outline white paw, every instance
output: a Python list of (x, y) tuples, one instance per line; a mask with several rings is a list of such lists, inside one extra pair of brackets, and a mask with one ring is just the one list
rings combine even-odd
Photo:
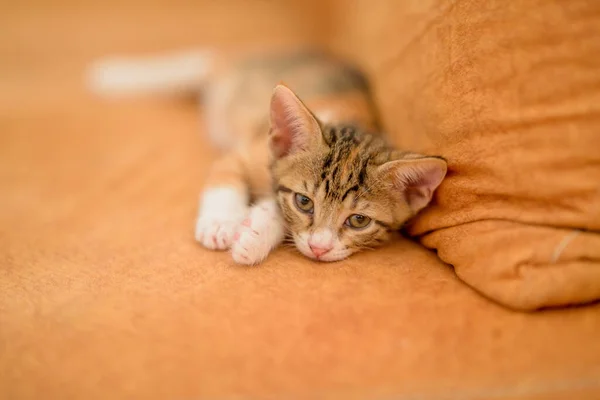
[(240, 219), (229, 219), (219, 218), (203, 217), (198, 220), (196, 225), (195, 236), (196, 240), (201, 243), (204, 247), (215, 250), (225, 250), (230, 248), (233, 241), (234, 235), (240, 223)]
[(283, 222), (279, 215), (279, 211), (275, 202), (270, 200), (258, 204), (252, 207), (249, 216), (243, 221), (234, 237), (234, 241), (231, 248), (234, 261), (241, 264), (252, 265), (258, 264), (264, 260), (272, 250), (283, 240), (284, 230)]
[(232, 188), (215, 188), (204, 191), (200, 206), (200, 215), (196, 223), (195, 234), (196, 240), (201, 243), (204, 247), (215, 250), (224, 250), (230, 248), (233, 238), (238, 226), (247, 214), (247, 199), (245, 195)]

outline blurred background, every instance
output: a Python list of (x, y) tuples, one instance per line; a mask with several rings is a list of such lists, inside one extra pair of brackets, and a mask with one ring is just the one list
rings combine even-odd
[[(150, 218), (163, 225), (170, 222), (152, 214), (162, 200), (130, 209), (122, 205), (126, 201), (143, 197), (143, 185), (169, 181), (169, 176), (186, 171), (190, 173), (161, 191), (168, 196), (186, 198), (180, 222), (193, 220), (194, 197), (199, 190), (206, 167), (199, 164), (199, 160), (209, 161), (214, 155), (209, 146), (204, 146), (199, 132), (202, 118), (195, 101), (186, 104), (159, 97), (121, 101), (108, 101), (93, 96), (86, 87), (86, 72), (93, 61), (115, 55), (134, 56), (201, 47), (230, 49), (252, 47), (317, 45), (328, 46), (329, 34), (334, 28), (331, 12), (334, 1), (254, 0), (156, 0), (60, 1), (28, 0), (15, 2), (3, 2), (0, 8), (0, 181), (4, 189), (2, 224), (7, 227), (20, 226), (18, 230), (0, 230), (12, 243), (19, 231), (30, 240), (34, 234), (45, 241), (51, 236), (62, 243), (70, 236), (78, 239), (89, 237), (97, 244), (103, 231), (129, 238), (135, 235), (131, 229), (113, 224), (128, 215), (128, 226), (135, 226), (137, 219)], [(121, 194), (112, 204), (107, 201), (99, 205), (95, 198), (108, 191)], [(165, 161), (171, 167), (139, 167), (144, 159), (152, 159), (155, 166)], [(101, 229), (98, 219), (114, 221)], [(131, 181), (138, 182), (139, 188), (132, 187)], [(64, 228), (57, 234), (56, 226)]]
[[(516, 166), (553, 165), (543, 157), (510, 157), (523, 139), (530, 149), (549, 147), (550, 160), (577, 142), (589, 161), (598, 159), (585, 140), (598, 132), (600, 50), (598, 0), (17, 0), (0, 2), (0, 398), (108, 398), (161, 398), (218, 398), (217, 394), (254, 393), (256, 398), (315, 398), (305, 391), (327, 391), (331, 398), (498, 398), (547, 399), (559, 392), (553, 399), (598, 398), (599, 307), (577, 308), (531, 315), (515, 313), (479, 296), (431, 253), (408, 241), (350, 259), (334, 269), (311, 265), (293, 249), (280, 249), (263, 269), (236, 268), (223, 253), (205, 251), (192, 240), (198, 193), (215, 152), (202, 137), (202, 110), (195, 102), (156, 97), (106, 101), (87, 92), (84, 73), (92, 62), (107, 56), (148, 54), (196, 47), (299, 46), (318, 44), (354, 61), (368, 73), (386, 131), (397, 144), (411, 150), (440, 153), (452, 160), (454, 187), (448, 185), (445, 208), (467, 214), (475, 203), (487, 219), (511, 182), (519, 182), (517, 189), (554, 188), (556, 174), (541, 174), (552, 184), (540, 185)], [(503, 265), (505, 249), (491, 256), (475, 235), (459, 243), (450, 238), (444, 254), (463, 253), (474, 282), (502, 282), (511, 294), (521, 288), (507, 277), (519, 276), (526, 286), (532, 277), (521, 269), (489, 268), (488, 259)], [(487, 137), (500, 137), (501, 153), (487, 143)], [(541, 276), (540, 288), (553, 280)], [(456, 221), (452, 213), (439, 221)]]
[[(152, 1), (130, 0), (86, 1), (64, 0), (57, 1), (28, 0), (21, 2), (2, 2), (0, 16), (1, 33), (0, 42), (0, 108), (5, 109), (23, 100), (38, 105), (52, 103), (82, 82), (72, 78), (81, 74), (91, 60), (107, 55), (148, 53), (199, 46), (244, 46), (253, 44), (298, 43), (324, 43), (331, 21), (328, 3), (316, 0), (299, 1), (247, 0), (227, 0), (221, 1), (199, 0)], [(36, 92), (36, 100), (30, 99), (28, 89)]]

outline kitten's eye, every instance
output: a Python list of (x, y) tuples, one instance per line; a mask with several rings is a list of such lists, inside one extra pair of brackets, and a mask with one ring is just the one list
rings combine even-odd
[(298, 209), (303, 212), (306, 213), (312, 214), (314, 208), (313, 201), (309, 198), (305, 196), (298, 193), (296, 193), (295, 196), (295, 204)]
[(370, 218), (363, 215), (358, 214), (354, 214), (347, 218), (345, 222), (345, 224), (352, 228), (357, 229), (361, 229), (366, 227), (370, 224), (371, 220)]

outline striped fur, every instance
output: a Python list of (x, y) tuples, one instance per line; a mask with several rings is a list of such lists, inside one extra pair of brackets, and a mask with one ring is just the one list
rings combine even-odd
[[(400, 193), (395, 191), (389, 181), (384, 181), (382, 176), (377, 173), (378, 168), (387, 162), (413, 156), (415, 154), (399, 152), (387, 144), (382, 137), (367, 133), (352, 125), (322, 125), (322, 143), (311, 151), (278, 161), (271, 167), (282, 212), (293, 237), (297, 237), (300, 232), (309, 232), (322, 228), (334, 228), (339, 239), (348, 250), (348, 255), (362, 249), (378, 247), (388, 241), (394, 231), (399, 229), (413, 214)], [(293, 197), (295, 193), (300, 193), (312, 199), (316, 205), (314, 215), (307, 215), (295, 209)], [(356, 213), (363, 214), (372, 219), (373, 223), (365, 229), (355, 230), (345, 225), (344, 221), (351, 215)]]
[[(263, 243), (261, 237), (282, 240), (282, 236), (269, 234), (282, 223), (300, 252), (309, 257), (322, 261), (340, 260), (359, 250), (377, 247), (390, 239), (393, 233), (430, 200), (431, 194), (445, 173), (445, 162), (432, 162), (429, 156), (421, 164), (419, 155), (395, 150), (378, 134), (378, 121), (365, 79), (352, 67), (324, 54), (307, 52), (295, 55), (268, 57), (231, 64), (215, 72), (207, 100), (215, 99), (208, 118), (215, 123), (226, 122), (221, 131), (234, 140), (231, 147), (214, 165), (206, 180), (206, 193), (212, 193), (219, 188), (227, 188), (232, 195), (228, 202), (236, 206), (225, 215), (236, 215), (238, 208), (250, 206), (242, 200), (248, 198), (259, 203), (265, 199), (276, 199), (281, 214), (269, 224), (262, 224), (264, 232), (254, 228), (257, 221), (248, 221), (237, 236), (226, 234), (233, 221), (218, 210), (200, 209), (196, 235), (205, 247), (222, 249), (231, 247), (234, 260), (250, 264), (261, 262), (266, 256), (261, 249), (273, 249), (278, 243)], [(296, 196), (306, 196), (314, 206), (309, 212), (299, 209)], [(368, 225), (357, 227), (350, 224), (352, 214), (359, 214)], [(273, 91), (273, 84), (282, 80), (301, 95), (302, 100), (286, 86), (278, 85)], [(432, 177), (425, 191), (420, 186), (426, 176)], [(251, 210), (248, 215), (262, 215)], [(431, 174), (432, 167), (440, 173)]]

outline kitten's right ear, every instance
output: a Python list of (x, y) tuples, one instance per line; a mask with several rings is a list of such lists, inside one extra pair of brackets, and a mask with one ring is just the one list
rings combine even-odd
[(270, 120), (271, 126), (270, 147), (274, 155), (278, 158), (301, 151), (306, 150), (312, 145), (316, 143), (321, 134), (320, 125), (314, 116), (296, 95), (290, 89), (283, 85), (277, 85), (273, 92), (270, 105)]

